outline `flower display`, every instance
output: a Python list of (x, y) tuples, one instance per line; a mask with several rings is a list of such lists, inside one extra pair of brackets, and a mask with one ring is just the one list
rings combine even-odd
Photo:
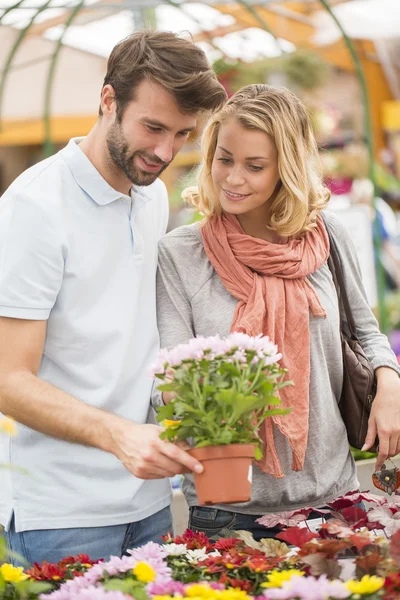
[[(162, 544), (150, 543), (129, 551), (129, 556), (113, 557), (108, 561), (93, 561), (85, 554), (66, 558), (55, 564), (48, 563), (36, 564), (28, 570), (5, 563), (0, 566), (0, 599), (6, 600), (161, 600), (400, 600), (400, 530), (388, 538), (385, 524), (374, 532), (368, 527), (387, 517), (385, 507), (394, 515), (400, 506), (399, 498), (368, 497), (375, 506), (365, 510), (365, 518), (352, 518), (350, 509), (363, 510), (356, 506), (360, 497), (359, 492), (338, 498), (332, 503), (336, 508), (316, 532), (309, 532), (306, 522), (283, 528), (278, 537), (297, 544), (297, 548), (291, 548), (282, 541), (267, 539), (257, 541), (246, 531), (232, 531), (232, 536), (214, 540), (201, 533), (187, 530), (180, 536), (166, 536)], [(291, 521), (291, 515), (286, 513), (280, 518), (278, 512), (278, 522)]]

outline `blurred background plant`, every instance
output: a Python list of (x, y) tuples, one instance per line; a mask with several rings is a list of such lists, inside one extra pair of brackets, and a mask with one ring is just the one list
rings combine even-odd
[(280, 82), (300, 93), (305, 90), (309, 91), (320, 87), (328, 80), (330, 69), (329, 64), (315, 53), (304, 49), (299, 49), (289, 53), (284, 53), (277, 57), (269, 57), (250, 62), (228, 59), (224, 57), (219, 58), (213, 63), (213, 67), (228, 93), (232, 94), (242, 87), (255, 82), (266, 83), (272, 83), (279, 77)]
[[(17, 432), (15, 421), (7, 417), (0, 417), (0, 434), (11, 436), (15, 436)], [(5, 539), (2, 533), (2, 529), (0, 525), (0, 564), (5, 561), (8, 557), (8, 552)], [(9, 465), (3, 464), (0, 463), (0, 468), (9, 468)], [(1, 578), (0, 580), (0, 591), (1, 589)]]

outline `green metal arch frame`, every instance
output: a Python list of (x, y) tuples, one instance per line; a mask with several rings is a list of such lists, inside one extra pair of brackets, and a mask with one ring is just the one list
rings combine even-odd
[(54, 153), (54, 146), (51, 133), (51, 99), (57, 63), (61, 50), (63, 46), (62, 43), (66, 33), (79, 13), (84, 4), (85, 0), (81, 0), (72, 10), (64, 25), (64, 29), (61, 35), (57, 41), (56, 46), (52, 55), (49, 67), (45, 89), (45, 94), (43, 118), (45, 134), (44, 141), (44, 152), (47, 157)]
[[(38, 15), (46, 9), (50, 5), (52, 0), (47, 0), (41, 7), (37, 9), (27, 25), (22, 29), (20, 31), (7, 57), (0, 82), (0, 127), (1, 125), (1, 116), (6, 82), (11, 69), (13, 60), (20, 46), (21, 45)], [(12, 8), (20, 6), (23, 2), (18, 2)], [(6, 16), (4, 12), (1, 18)], [(0, 20), (1, 25), (1, 19)]]
[[(371, 121), (370, 105), (367, 85), (362, 65), (356, 49), (351, 39), (347, 34), (339, 20), (334, 13), (328, 1), (329, 0), (319, 0), (319, 1), (334, 21), (340, 31), (354, 64), (362, 98), (363, 110), (364, 133), (368, 151), (369, 165), (369, 177), (373, 184), (376, 191), (375, 163), (374, 150), (374, 139)], [(378, 257), (377, 266), (378, 309), (380, 326), (383, 332), (387, 333), (388, 329), (388, 318), (386, 301), (385, 296), (385, 277), (382, 263), (380, 258), (382, 247), (382, 241), (381, 228), (378, 224), (376, 219), (374, 225), (375, 235), (373, 240), (374, 244), (374, 248)], [(373, 204), (375, 209), (375, 193), (374, 195)]]
[(19, 0), (16, 4), (12, 5), (5, 9), (1, 16), (0, 17), (0, 26), (4, 17), (8, 14), (15, 9), (20, 8), (18, 7), (22, 6), (25, 1), (26, 0)]

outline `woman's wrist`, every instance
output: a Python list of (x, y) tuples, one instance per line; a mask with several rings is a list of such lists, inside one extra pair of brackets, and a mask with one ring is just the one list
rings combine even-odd
[(381, 385), (389, 384), (392, 382), (398, 382), (399, 378), (398, 374), (395, 370), (390, 367), (383, 366), (379, 367), (375, 370), (375, 373), (378, 385), (383, 386)]

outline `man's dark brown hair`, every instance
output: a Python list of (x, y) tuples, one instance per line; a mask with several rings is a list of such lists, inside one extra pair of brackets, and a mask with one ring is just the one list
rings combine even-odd
[[(112, 51), (108, 61), (107, 72), (104, 80), (103, 87), (109, 83), (114, 89), (117, 106), (117, 117), (120, 121), (125, 108), (130, 101), (134, 99), (135, 88), (144, 80), (152, 81), (160, 84), (172, 94), (175, 99), (180, 110), (185, 113), (214, 110), (220, 108), (226, 99), (226, 94), (224, 89), (217, 79), (203, 51), (192, 42), (170, 32), (146, 30), (136, 32), (116, 45)], [(102, 116), (101, 106), (98, 113)]]

